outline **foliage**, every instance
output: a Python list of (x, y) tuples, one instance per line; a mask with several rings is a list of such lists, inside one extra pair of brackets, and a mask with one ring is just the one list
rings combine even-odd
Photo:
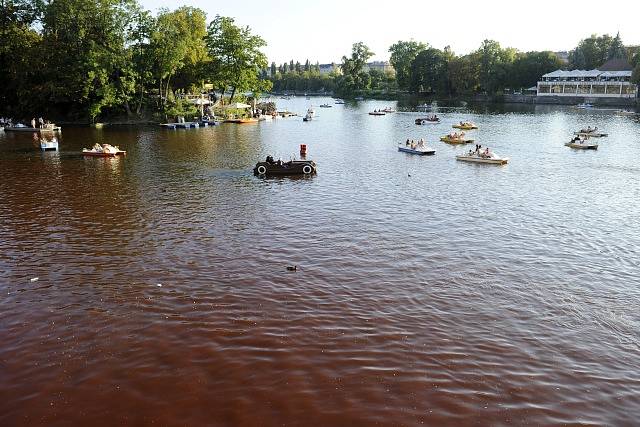
[[(234, 32), (225, 32), (212, 39), (207, 29), (207, 19), (203, 10), (185, 6), (174, 10), (161, 9), (156, 16), (141, 7), (137, 0), (0, 0), (0, 113), (21, 116), (46, 115), (63, 116), (67, 119), (96, 120), (101, 116), (126, 114), (130, 116), (146, 113), (147, 108), (168, 112), (184, 109), (175, 98), (174, 92), (200, 92), (209, 79), (224, 91), (226, 87), (219, 82), (227, 82), (232, 89), (261, 91), (269, 88), (270, 83), (259, 79), (259, 73), (266, 68), (266, 59), (259, 49), (265, 45), (262, 39), (251, 34), (248, 28), (239, 28), (238, 34), (245, 39), (240, 43), (225, 38), (236, 36)], [(239, 48), (223, 58), (233, 60), (215, 69), (207, 42), (212, 40), (215, 46), (230, 46)], [(224, 19), (236, 28), (231, 19), (217, 17), (218, 22)], [(230, 63), (234, 69), (225, 68)]]
[(411, 92), (418, 93), (424, 92), (429, 93), (444, 93), (448, 87), (447, 82), (448, 72), (447, 74), (448, 64), (444, 52), (434, 48), (428, 48), (420, 52), (411, 63), (410, 70), (410, 87)]
[(206, 43), (209, 54), (212, 59), (209, 69), (209, 80), (221, 91), (231, 88), (231, 101), (234, 98), (236, 91), (251, 91), (255, 93), (260, 93), (271, 89), (271, 84), (269, 80), (259, 79), (258, 71), (267, 67), (267, 57), (259, 50), (267, 44), (261, 37), (252, 34), (250, 28), (236, 26), (232, 18), (217, 16), (209, 25), (206, 39)]
[(420, 52), (427, 49), (429, 45), (411, 40), (412, 41), (399, 41), (391, 46), (388, 51), (391, 53), (390, 62), (395, 69), (397, 82), (399, 88), (405, 90), (409, 89), (411, 78), (411, 66), (412, 62)]
[(576, 48), (569, 53), (569, 62), (572, 69), (596, 69), (608, 60), (613, 42), (613, 38), (607, 34), (600, 36), (593, 34), (588, 38), (581, 40)]
[(337, 78), (336, 89), (340, 96), (349, 96), (363, 90), (369, 89), (371, 85), (371, 75), (363, 70), (368, 60), (374, 53), (362, 42), (353, 43), (351, 57), (343, 56), (342, 60), (341, 69), (343, 74)]

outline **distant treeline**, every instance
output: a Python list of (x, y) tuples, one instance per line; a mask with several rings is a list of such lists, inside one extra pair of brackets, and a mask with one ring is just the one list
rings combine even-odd
[(228, 92), (231, 97), (248, 92), (262, 93), (271, 89), (271, 82), (260, 77), (260, 71), (269, 65), (261, 50), (266, 44), (262, 38), (253, 34), (249, 28), (236, 25), (232, 18), (217, 16), (208, 23), (205, 11), (191, 7), (181, 7), (175, 10), (162, 9), (155, 15), (145, 9), (135, 0), (0, 0), (0, 114), (17, 116), (48, 115), (80, 120), (96, 120), (105, 115), (126, 115), (133, 118), (145, 115), (184, 115), (195, 112), (194, 105), (180, 101), (179, 92), (199, 93), (206, 87), (221, 93)]
[(619, 37), (593, 35), (580, 42), (576, 48), (569, 53), (568, 62), (563, 62), (556, 53), (549, 51), (521, 52), (513, 48), (503, 48), (497, 41), (485, 40), (477, 50), (465, 55), (457, 55), (448, 47), (441, 50), (417, 41), (398, 41), (389, 48), (391, 63), (395, 71), (393, 75), (375, 70), (365, 71), (365, 64), (373, 54), (363, 42), (354, 44), (351, 55), (343, 57), (339, 68), (341, 72), (322, 75), (310, 66), (308, 59), (304, 67), (292, 61), (278, 67), (273, 63), (269, 74), (275, 90), (315, 91), (324, 89), (345, 97), (380, 92), (401, 91), (416, 94), (433, 94), (447, 96), (482, 94), (496, 95), (508, 90), (519, 91), (534, 86), (543, 74), (559, 69), (595, 69), (611, 58), (623, 58), (635, 66), (633, 81), (640, 80), (640, 55), (638, 47), (625, 47)]

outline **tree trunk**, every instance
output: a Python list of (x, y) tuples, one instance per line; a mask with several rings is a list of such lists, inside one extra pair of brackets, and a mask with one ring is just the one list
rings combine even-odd
[(235, 85), (232, 90), (232, 91), (229, 102), (231, 103), (235, 95), (236, 89)]

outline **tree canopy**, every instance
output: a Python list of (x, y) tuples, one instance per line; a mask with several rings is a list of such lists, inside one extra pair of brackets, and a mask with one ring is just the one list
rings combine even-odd
[(217, 16), (208, 27), (206, 14), (198, 8), (184, 6), (174, 10), (162, 9), (154, 15), (133, 0), (0, 0), (0, 106), (5, 114), (51, 115), (80, 120), (97, 120), (102, 114), (136, 116), (144, 113), (173, 111), (178, 103), (176, 92), (200, 92), (206, 83), (212, 83), (220, 91), (260, 91), (269, 90), (270, 84), (261, 73), (267, 67), (266, 56), (260, 51), (267, 43), (248, 28), (237, 26), (232, 18)]

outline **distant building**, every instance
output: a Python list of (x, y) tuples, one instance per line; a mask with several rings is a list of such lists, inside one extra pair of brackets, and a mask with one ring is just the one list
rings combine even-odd
[(545, 74), (537, 84), (537, 96), (559, 96), (617, 98), (635, 98), (638, 93), (638, 86), (631, 83), (632, 67), (625, 59), (612, 59), (597, 69), (591, 70), (574, 70), (570, 71), (560, 70)]
[(340, 66), (334, 63), (330, 63), (332, 64), (320, 64), (319, 67), (320, 74), (329, 74), (333, 72), (340, 74), (341, 72)]
[(364, 66), (364, 71), (376, 70), (380, 71), (384, 73), (389, 72), (395, 72), (395, 71), (392, 65), (387, 61), (376, 61), (368, 63)]

